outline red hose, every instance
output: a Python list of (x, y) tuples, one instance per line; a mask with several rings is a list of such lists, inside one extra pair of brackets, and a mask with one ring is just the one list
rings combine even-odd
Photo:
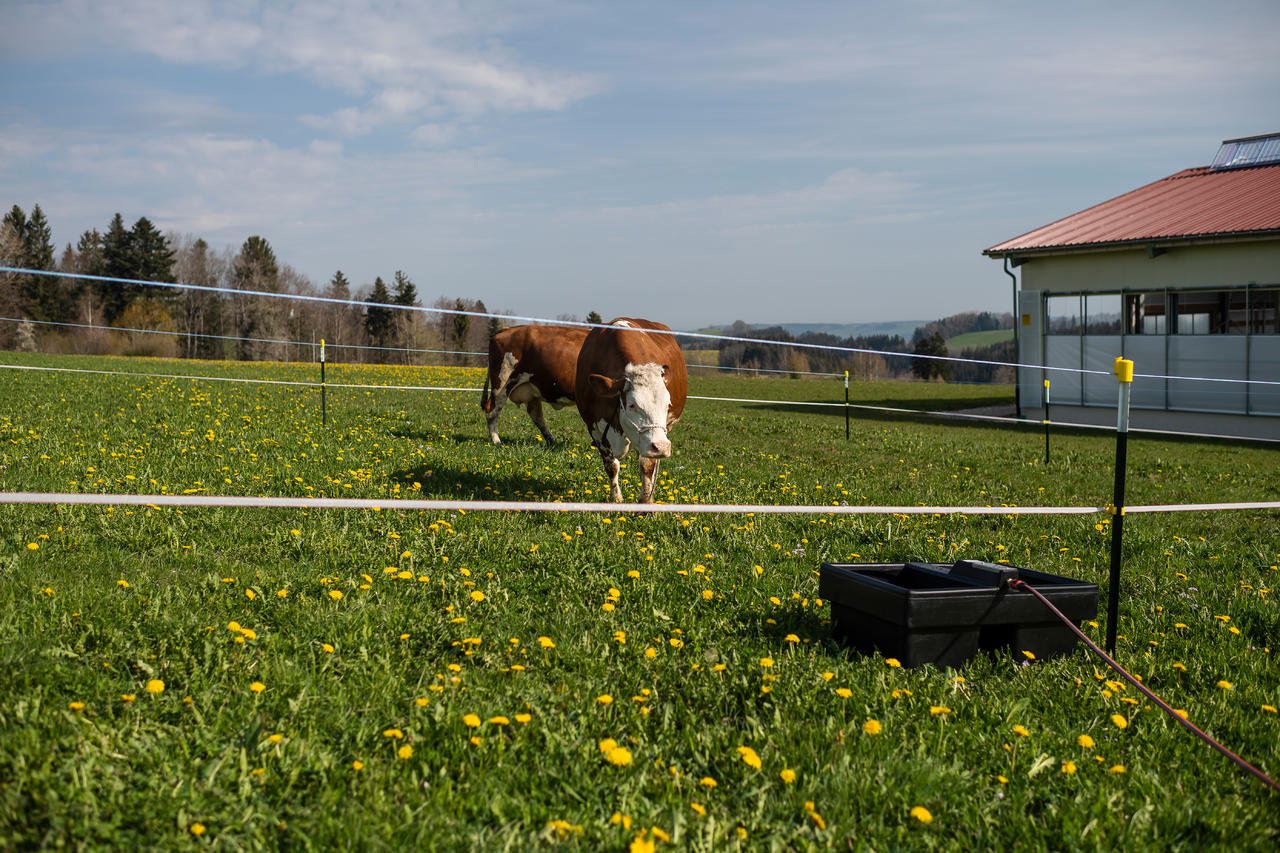
[(1176, 721), (1217, 751), (1231, 760), (1275, 791), (1280, 791), (1280, 784), (1221, 744), (1182, 716), (1127, 671), (1082, 632), (1054, 605), (1041, 593), (1021, 579), (1014, 579), (1009, 582), (1009, 587), (1030, 592), (1056, 616), (1081, 640), (1113, 669)]

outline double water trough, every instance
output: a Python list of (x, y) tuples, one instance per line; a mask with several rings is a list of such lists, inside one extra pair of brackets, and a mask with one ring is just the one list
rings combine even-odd
[(1078, 639), (1056, 616), (1029, 592), (1010, 589), (1007, 582), (1017, 578), (1034, 587), (1077, 625), (1097, 615), (1098, 585), (1023, 568), (964, 559), (951, 565), (919, 562), (876, 564), (850, 563), (823, 563), (820, 568), (819, 595), (831, 603), (835, 634), (866, 654), (876, 650), (910, 668), (925, 664), (957, 668), (980, 651), (1008, 651), (1022, 659), (1024, 650), (1039, 660), (1071, 653)]

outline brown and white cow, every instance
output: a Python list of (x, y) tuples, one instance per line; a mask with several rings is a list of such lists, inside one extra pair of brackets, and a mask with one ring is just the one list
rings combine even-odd
[(603, 328), (592, 329), (583, 343), (577, 364), (575, 392), (578, 410), (601, 457), (610, 482), (612, 501), (623, 502), (619, 481), (620, 461), (634, 445), (640, 458), (642, 487), (639, 503), (651, 503), (660, 460), (671, 455), (669, 432), (683, 412), (687, 391), (687, 373), (681, 350), (666, 325), (642, 319), (616, 318)]
[(545, 325), (524, 325), (505, 329), (492, 336), (489, 349), (488, 376), (482, 395), (481, 407), (486, 417), (490, 439), (495, 446), (501, 444), (496, 424), (506, 400), (524, 406), (549, 447), (556, 443), (543, 417), (542, 403), (546, 403), (557, 409), (573, 404), (578, 356), (589, 329), (581, 327)]

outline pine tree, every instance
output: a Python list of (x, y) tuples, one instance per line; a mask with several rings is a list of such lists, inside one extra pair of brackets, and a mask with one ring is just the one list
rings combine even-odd
[(326, 295), (331, 299), (346, 300), (350, 300), (351, 296), (350, 285), (348, 280), (341, 270), (337, 270), (329, 283), (329, 288)]
[[(25, 275), (22, 284), (22, 299), (27, 315), (34, 320), (59, 322), (66, 319), (68, 305), (61, 281), (56, 277), (33, 275)], [(40, 206), (35, 204), (23, 230), (23, 264), (27, 269), (53, 271), (55, 267), (51, 230)]]
[(918, 355), (934, 356), (934, 358), (912, 359), (912, 371), (920, 378), (926, 380), (936, 377), (945, 381), (950, 378), (950, 369), (946, 362), (938, 359), (947, 357), (949, 353), (942, 335), (935, 331), (932, 335), (920, 337), (914, 348), (914, 353)]
[[(371, 341), (375, 346), (386, 346), (389, 332), (391, 332), (393, 309), (377, 307), (370, 305), (366, 308), (365, 327)], [(377, 277), (368, 301), (372, 303), (385, 304), (392, 304), (391, 295), (382, 279)]]
[[(465, 349), (468, 337), (470, 326), (470, 317), (466, 314), (460, 313), (456, 313), (453, 318), (453, 330), (455, 347), (458, 351)], [(455, 311), (461, 312), (467, 310), (461, 298), (457, 298), (454, 307)], [(459, 359), (463, 358), (459, 355)]]
[(586, 323), (601, 325), (603, 322), (601, 315), (593, 310), (588, 313), (586, 319)]
[[(232, 286), (237, 290), (275, 292), (279, 290), (279, 268), (275, 255), (268, 242), (262, 237), (255, 235), (246, 239), (235, 259), (231, 274)], [(234, 324), (237, 336), (237, 357), (242, 360), (258, 358), (263, 348), (257, 342), (246, 339), (259, 336), (260, 330), (276, 327), (274, 307), (268, 307), (263, 299), (249, 295), (235, 294), (231, 299)]]
[[(132, 279), (137, 266), (133, 248), (132, 234), (125, 226), (122, 216), (118, 211), (112, 219), (102, 240), (102, 275), (106, 277)], [(139, 286), (125, 282), (99, 281), (93, 284), (101, 302), (104, 321), (110, 325), (136, 296)]]
[(396, 271), (394, 277), (394, 304), (405, 306), (414, 306), (418, 300), (416, 287), (408, 277), (401, 271)]
[(146, 217), (141, 217), (135, 223), (131, 231), (135, 268), (133, 277), (141, 280), (157, 282), (172, 282), (175, 253), (168, 240)]

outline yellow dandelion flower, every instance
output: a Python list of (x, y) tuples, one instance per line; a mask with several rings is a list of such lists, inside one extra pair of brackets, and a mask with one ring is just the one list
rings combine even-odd
[(400, 759), (406, 760), (413, 756), (413, 746), (406, 744), (399, 747), (397, 751), (397, 754)]
[(266, 689), (265, 684), (259, 681), (253, 681), (249, 687), (250, 691), (258, 695)]
[(1030, 736), (1030, 731), (1024, 726), (1020, 724), (1013, 726), (1013, 732), (1017, 735), (1024, 737)]
[(415, 704), (419, 707), (424, 707), (428, 705), (430, 700), (425, 697), (417, 697), (415, 700)]
[(289, 594), (289, 589), (283, 589), (278, 590), (276, 594), (280, 598), (287, 598)]
[(481, 724), (481, 718), (477, 715), (473, 713), (468, 713), (461, 718), (464, 725), (470, 728), (478, 728)]
[(945, 715), (951, 713), (951, 709), (947, 706), (930, 706), (930, 713), (933, 715)]
[(136, 700), (136, 694), (121, 694), (121, 699), (126, 702), (132, 702)]
[(769, 657), (762, 657), (759, 662), (760, 666), (763, 668), (769, 668), (773, 667), (774, 663), (773, 659)]
[(1033, 652), (1026, 650), (1021, 650), (1021, 653), (1029, 660), (1034, 660), (1035, 656)]
[(1078, 745), (1086, 749), (1092, 749), (1095, 744), (1094, 740), (1089, 734), (1082, 734), (1077, 737)]
[(492, 717), (488, 721), (488, 723), (494, 725), (510, 725), (510, 719), (504, 716), (497, 715)]
[(354, 760), (351, 765), (353, 770), (359, 771), (363, 769), (365, 765), (362, 761), (358, 760)]
[(656, 649), (652, 647), (647, 647), (644, 652), (645, 657), (651, 659), (655, 658), (657, 654)]
[(826, 671), (821, 674), (822, 679), (827, 682), (831, 681), (834, 677), (835, 673), (834, 672)]
[(245, 595), (248, 599), (252, 600), (256, 598), (256, 594), (253, 589), (249, 588), (245, 588)]
[(895, 658), (887, 658), (885, 662), (888, 667), (892, 668), (901, 668), (901, 663)]
[(339, 590), (334, 589), (329, 591), (328, 595), (332, 600), (337, 601), (343, 597), (343, 593)]
[(602, 694), (597, 697), (596, 701), (601, 704), (607, 705), (613, 703), (613, 697), (609, 694)]
[(1117, 714), (1110, 715), (1110, 721), (1118, 728), (1123, 729), (1127, 728), (1129, 722), (1124, 716)]
[(826, 826), (825, 822), (821, 815), (815, 811), (810, 811), (809, 816), (818, 827), (821, 830), (825, 830)]
[(335, 648), (332, 644), (326, 643), (322, 643), (322, 651), (328, 654), (334, 654)]
[(605, 753), (605, 757), (608, 762), (616, 766), (626, 766), (632, 763), (632, 755), (630, 751), (623, 747), (617, 746)]
[(1074, 762), (1068, 760), (1063, 762), (1061, 768), (1061, 772), (1066, 775), (1074, 775), (1077, 771), (1077, 767)]
[(157, 679), (151, 679), (146, 683), (145, 688), (148, 693), (157, 694), (164, 692), (165, 688), (165, 684), (163, 680)]
[(706, 816), (706, 809), (702, 804), (695, 802), (691, 802), (690, 805), (691, 809), (701, 816)]
[(795, 633), (790, 633), (784, 636), (784, 641), (791, 643), (796, 643), (800, 642), (800, 638)]
[(704, 589), (701, 594), (704, 600), (709, 600), (713, 599), (715, 594), (713, 590), (709, 589)]
[(206, 831), (206, 827), (201, 823), (197, 822), (191, 824), (189, 828), (190, 833), (197, 836), (202, 836)]
[(531, 721), (531, 714), (525, 713), (520, 713), (513, 716), (517, 723), (526, 724)]
[(877, 719), (870, 719), (863, 723), (862, 730), (869, 735), (877, 735), (883, 732), (882, 724)]
[(1230, 682), (1225, 680), (1218, 681), (1216, 686), (1222, 689), (1227, 690), (1233, 689), (1234, 685)]
[(1114, 774), (1124, 774), (1126, 770), (1125, 766), (1121, 764), (1117, 764), (1112, 766), (1108, 769), (1108, 772)]
[(129, 588), (130, 586), (129, 581), (122, 579), (117, 581), (118, 586), (125, 588)]
[(922, 806), (915, 806), (910, 811), (910, 816), (925, 824), (929, 824), (933, 821), (933, 817), (930, 811), (926, 808)]
[(284, 739), (284, 735), (281, 733), (274, 733), (269, 735), (267, 739), (269, 742), (276, 743), (280, 743)]
[(544, 636), (540, 636), (537, 641), (542, 648), (547, 649), (555, 648), (555, 643), (548, 637)]
[(699, 779), (699, 784), (703, 787), (710, 789), (714, 789), (718, 784), (714, 778), (707, 776)]
[(480, 602), (485, 600), (485, 596), (483, 592), (479, 590), (474, 590), (470, 592), (470, 598), (476, 602)]
[(649, 840), (642, 835), (633, 839), (629, 846), (629, 853), (655, 853), (656, 847), (655, 841)]
[(617, 742), (611, 738), (606, 738), (598, 741), (598, 747), (601, 753), (603, 754), (607, 753), (618, 746)]
[(842, 698), (847, 699), (851, 698), (853, 694), (852, 690), (846, 687), (840, 687), (835, 690), (836, 694)]
[(787, 784), (794, 783), (797, 775), (794, 770), (787, 768), (781, 771), (779, 775), (783, 782)]
[(383, 731), (384, 737), (396, 739), (403, 739), (404, 736), (402, 731), (397, 728), (390, 728)]
[(754, 749), (744, 746), (740, 746), (736, 748), (744, 762), (749, 766), (758, 770), (762, 768), (762, 762), (759, 756)]

